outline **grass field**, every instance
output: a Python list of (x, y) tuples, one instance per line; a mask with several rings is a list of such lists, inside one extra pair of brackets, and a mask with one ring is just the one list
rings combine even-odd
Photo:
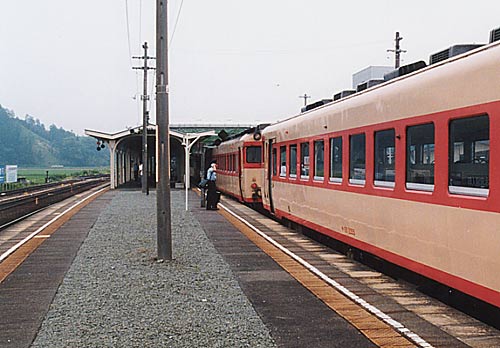
[(44, 183), (47, 176), (49, 177), (49, 181), (58, 181), (74, 177), (81, 176), (103, 173), (109, 173), (109, 167), (93, 168), (84, 168), (59, 167), (55, 168), (18, 168), (18, 178), (24, 178), (28, 181), (32, 183)]

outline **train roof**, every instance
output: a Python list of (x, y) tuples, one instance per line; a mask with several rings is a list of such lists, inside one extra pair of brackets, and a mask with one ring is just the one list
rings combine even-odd
[[(365, 90), (331, 102), (308, 111), (290, 117), (284, 120), (272, 124), (265, 129), (264, 134), (271, 132), (285, 125), (294, 124), (320, 117), (325, 116), (325, 113), (331, 114), (332, 112), (337, 113), (342, 120), (347, 116), (345, 111), (358, 108), (360, 104), (376, 103), (381, 101), (382, 98), (389, 96), (397, 96), (402, 93), (408, 96), (413, 92), (414, 93), (420, 88), (419, 93), (425, 93), (426, 84), (441, 84), (441, 88), (433, 88), (433, 91), (438, 90), (444, 90), (449, 84), (451, 79), (455, 80), (467, 71), (472, 72), (476, 69), (473, 65), (490, 64), (496, 71), (496, 76), (500, 75), (500, 40), (480, 47), (459, 55), (450, 58), (388, 81)], [(498, 90), (496, 91), (482, 91), (484, 100), (494, 101), (498, 100)], [(380, 108), (382, 105), (375, 105), (375, 108)], [(469, 58), (478, 58), (471, 61)], [(434, 98), (440, 98), (437, 94)], [(324, 128), (329, 128), (326, 124)], [(405, 114), (400, 117), (404, 118)], [(494, 58), (490, 59), (490, 55)], [(418, 116), (418, 113), (413, 116)]]
[(235, 140), (243, 140), (242, 138), (246, 135), (252, 135), (256, 133), (261, 131), (271, 124), (270, 123), (266, 123), (264, 124), (260, 124), (254, 127), (251, 127), (244, 130), (240, 132), (227, 137), (227, 138), (223, 139), (220, 144), (222, 144)]

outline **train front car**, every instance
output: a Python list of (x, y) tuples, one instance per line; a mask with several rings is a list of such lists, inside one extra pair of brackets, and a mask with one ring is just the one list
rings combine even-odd
[(222, 142), (213, 152), (214, 159), (216, 159), (218, 164), (217, 185), (217, 189), (225, 194), (233, 197), (242, 202), (249, 204), (258, 208), (262, 203), (261, 191), (263, 180), (262, 142), (254, 138), (258, 138), (256, 130), (252, 128), (239, 135), (232, 139)]
[(242, 169), (240, 183), (242, 197), (244, 202), (258, 208), (262, 206), (262, 187), (264, 178), (263, 177), (263, 153), (262, 149), (263, 145), (259, 138), (261, 134), (253, 132), (254, 133), (242, 135), (242, 139), (243, 146), (241, 151), (242, 157)]
[(393, 80), (268, 127), (263, 131), (265, 179), (263, 187), (263, 206), (277, 216), (306, 226), (352, 246), (463, 292), (500, 308), (500, 213), (500, 43), (494, 43)]

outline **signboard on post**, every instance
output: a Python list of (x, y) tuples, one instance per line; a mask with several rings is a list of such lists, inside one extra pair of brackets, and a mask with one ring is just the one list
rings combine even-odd
[(6, 165), (5, 168), (5, 182), (8, 183), (13, 183), (17, 182), (17, 169), (18, 169), (17, 165)]
[(0, 167), (0, 184), (3, 184), (5, 181), (5, 169), (4, 167)]

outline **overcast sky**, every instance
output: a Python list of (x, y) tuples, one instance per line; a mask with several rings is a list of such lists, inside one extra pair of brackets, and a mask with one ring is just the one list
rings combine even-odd
[[(395, 32), (399, 31), (402, 37), (401, 48), (408, 51), (402, 55), (402, 65), (419, 60), (428, 61), (429, 55), (454, 44), (469, 43), (488, 43), (490, 30), (500, 27), (500, 0), (479, 0), (463, 2), (454, 0), (386, 1), (278, 0), (169, 0), (170, 36), (174, 32), (170, 48), (170, 123), (246, 123), (271, 122), (291, 116), (299, 111), (304, 101), (298, 97), (306, 93), (312, 97), (309, 101), (332, 97), (335, 92), (351, 88), (353, 73), (371, 65), (394, 65), (394, 56), (385, 50), (393, 48)], [(54, 124), (81, 135), (85, 129), (113, 132), (141, 124), (142, 73), (131, 68), (143, 62), (129, 57), (142, 55), (142, 42), (149, 42), (151, 56), (155, 54), (155, 0), (0, 0), (0, 105), (13, 111), (20, 119), (29, 113), (47, 126)], [(150, 105), (153, 123), (155, 119), (153, 99)], [(148, 92), (154, 94), (151, 83)], [(154, 82), (152, 71), (148, 78)]]

